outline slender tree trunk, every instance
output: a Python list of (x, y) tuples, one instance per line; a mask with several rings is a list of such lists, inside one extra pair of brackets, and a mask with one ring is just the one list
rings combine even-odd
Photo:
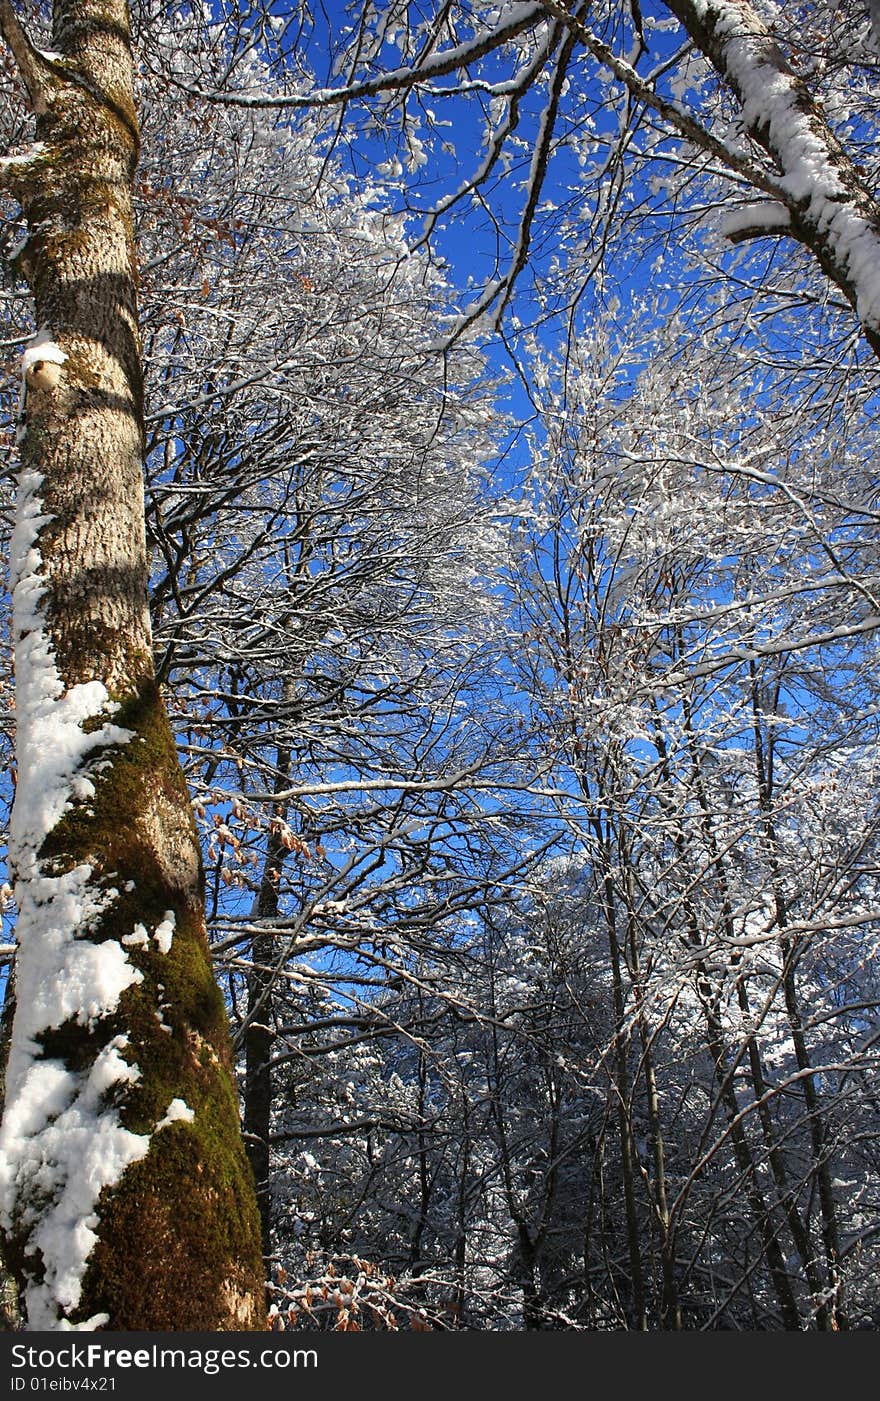
[[(244, 1125), (246, 1149), (254, 1176), (261, 1229), (263, 1256), (268, 1257), (271, 1252), (270, 1142), (273, 1091), (271, 1065), (273, 1036), (272, 1019), (275, 943), (270, 933), (255, 936), (251, 948), (251, 971), (248, 979), (247, 1026), (244, 1043), (245, 1057)], [(278, 885), (286, 850), (275, 836), (270, 832), (266, 860), (257, 899), (257, 917), (261, 921), (278, 917)]]
[(7, 1), (0, 0), (0, 30), (13, 53), (36, 119), (36, 144), (28, 155), (1, 163), (0, 179), (20, 203), (29, 233), (17, 263), (33, 294), (39, 336), (24, 356), (20, 496), (12, 566), (16, 670), (18, 783), (10, 843), (19, 916), (18, 1002), (9, 1059), (0, 1200), (7, 1240), (31, 1328), (108, 1327), (117, 1330), (214, 1330), (259, 1328), (264, 1320), (258, 1218), (239, 1129), (224, 1005), (212, 974), (204, 925), (203, 872), (189, 800), (152, 664), (142, 486), (143, 403), (131, 199), (138, 146), (127, 8), (122, 0), (56, 0), (51, 59), (33, 49)]
[[(18, 1291), (15, 1280), (8, 1270), (2, 1253), (0, 1253), (0, 1331), (15, 1331), (19, 1328), (21, 1320), (18, 1304)], [(0, 1102), (5, 1096), (6, 1074), (14, 1006), (14, 966), (10, 971), (4, 990), (2, 1009), (0, 1013)]]
[(515, 1231), (516, 1277), (523, 1290), (523, 1326), (526, 1331), (541, 1330), (543, 1322), (542, 1298), (538, 1268), (538, 1247), (532, 1236), (529, 1223), (519, 1205), (519, 1194), (515, 1186), (513, 1161), (505, 1121), (505, 1108), (503, 1096), (502, 1057), (499, 1046), (494, 964), (491, 959), (488, 963), (490, 1003), (490, 1058), (487, 1068), (490, 1113), (495, 1124), (497, 1139), (496, 1151), (506, 1205)]
[(422, 1260), (423, 1238), (428, 1225), (431, 1200), (431, 1178), (426, 1129), (427, 1115), (428, 1068), (422, 1037), (424, 1011), (422, 989), (418, 988), (417, 993), (419, 1020), (419, 1042), (417, 1070), (417, 1111), (418, 1115), (417, 1152), (419, 1191), (419, 1210), (409, 1250), (409, 1268), (416, 1277), (424, 1271), (424, 1264)]
[(622, 973), (622, 959), (616, 924), (614, 891), (606, 840), (598, 819), (593, 819), (593, 826), (602, 856), (602, 903), (609, 946), (615, 1022), (615, 1100), (621, 1155), (621, 1165), (627, 1238), (631, 1277), (631, 1320), (635, 1331), (647, 1331), (648, 1325), (638, 1217), (635, 1191), (636, 1155), (631, 1123), (631, 1103), (628, 1058), (629, 1036), (625, 1029), (625, 1007)]
[[(735, 1161), (745, 1188), (749, 1206), (759, 1232), (768, 1269), (778, 1299), (785, 1330), (799, 1331), (801, 1326), (799, 1310), (778, 1237), (778, 1230), (771, 1211), (764, 1199), (758, 1170), (741, 1121), (740, 1108), (732, 1081), (721, 1024), (710, 1001), (702, 998), (706, 1020), (706, 1041), (710, 1054), (719, 1095), (727, 1117)], [(705, 968), (700, 964), (697, 971), (698, 978), (705, 979)]]
[(456, 1327), (465, 1327), (465, 1309), (467, 1297), (468, 1192), (471, 1153), (470, 1122), (466, 1085), (462, 1084), (463, 1143), (463, 1156), (459, 1171), (457, 1198), (457, 1225), (454, 1254), (454, 1274), (455, 1288), (452, 1307)]
[[(789, 1180), (784, 1160), (774, 1128), (768, 1100), (768, 1089), (756, 1036), (752, 1034), (748, 1037), (747, 1047), (750, 1071), (756, 1099), (764, 1146), (778, 1192), (778, 1196), (796, 1248), (804, 1265), (804, 1271), (814, 1303), (817, 1326), (821, 1332), (828, 1329), (828, 1312), (824, 1297), (824, 1291), (808, 1229), (801, 1220), (794, 1191)], [(737, 979), (738, 1003), (746, 1019), (751, 1020), (751, 1007), (744, 978), (740, 974)]]
[[(251, 971), (248, 981), (247, 1024), (244, 1041), (245, 1057), (244, 1125), (246, 1147), (255, 1180), (264, 1258), (271, 1254), (271, 1234), (270, 1151), (273, 1090), (271, 1063), (273, 1036), (273, 994), (276, 977), (275, 969), (276, 947), (271, 931), (255, 936), (251, 949)], [(270, 826), (264, 867), (256, 903), (256, 914), (259, 922), (276, 920), (279, 913), (281, 874), (289, 850), (275, 826)], [(279, 792), (290, 782), (291, 750), (289, 744), (278, 747), (276, 755), (275, 791)], [(275, 816), (283, 823), (286, 818), (286, 807), (278, 805)]]
[[(779, 1231), (772, 1210), (765, 1201), (758, 1168), (743, 1125), (740, 1106), (733, 1081), (733, 1069), (725, 1040), (723, 1024), (718, 1012), (718, 999), (706, 964), (701, 957), (695, 968), (695, 990), (704, 1012), (706, 1027), (706, 1044), (711, 1058), (718, 1095), (726, 1116), (736, 1164), (761, 1241), (763, 1253), (778, 1301), (785, 1329), (799, 1332), (801, 1324), (798, 1306), (779, 1239)], [(691, 943), (696, 949), (702, 946), (694, 910), (688, 901), (686, 908)]]
[(641, 1062), (645, 1088), (645, 1101), (651, 1144), (654, 1173), (653, 1190), (655, 1215), (660, 1234), (661, 1269), (663, 1282), (661, 1308), (661, 1325), (665, 1330), (678, 1331), (682, 1328), (681, 1312), (675, 1276), (674, 1242), (666, 1186), (665, 1153), (660, 1108), (660, 1098), (654, 1063), (651, 1037), (644, 1010), (644, 991), (636, 925), (634, 883), (627, 842), (621, 839), (621, 852), (625, 867), (629, 956), (635, 1003), (635, 1012), (642, 1050)]

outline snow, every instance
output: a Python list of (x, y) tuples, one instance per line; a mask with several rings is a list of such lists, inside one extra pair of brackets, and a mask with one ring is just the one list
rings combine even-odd
[[(31, 1234), (30, 1245), (41, 1253), (45, 1269), (44, 1279), (26, 1290), (28, 1325), (33, 1330), (57, 1328), (60, 1310), (69, 1311), (78, 1305), (85, 1266), (97, 1240), (95, 1208), (102, 1190), (117, 1181), (126, 1167), (147, 1155), (150, 1137), (131, 1133), (120, 1125), (115, 1109), (103, 1108), (106, 1093), (120, 1083), (132, 1083), (140, 1072), (122, 1058), (126, 1038), (116, 1037), (100, 1052), (88, 1072), (73, 1074), (57, 1061), (31, 1061), (8, 1104), (2, 1130), (2, 1184), (7, 1194), (10, 1184), (28, 1199), (36, 1194), (52, 1203), (41, 1208), (41, 1216)], [(28, 1225), (36, 1209), (26, 1207), (22, 1224)]]
[(161, 953), (166, 954), (170, 951), (175, 927), (175, 913), (169, 909), (165, 914), (164, 918), (157, 927), (153, 937)]
[(175, 1098), (170, 1103), (164, 1117), (156, 1125), (156, 1132), (176, 1122), (183, 1122), (190, 1123), (194, 1121), (195, 1115), (194, 1111), (181, 1098)]
[(109, 1321), (109, 1315), (105, 1313), (97, 1313), (88, 1320), (79, 1324), (72, 1324), (65, 1320), (61, 1320), (57, 1326), (57, 1331), (76, 1331), (81, 1332), (94, 1331), (105, 1326)]
[[(173, 938), (176, 920), (174, 911), (166, 910), (162, 920), (157, 926), (153, 934), (154, 939), (160, 953), (167, 954), (170, 950)], [(132, 932), (122, 936), (121, 943), (128, 947), (148, 948), (150, 941), (150, 937), (147, 930), (143, 924), (136, 923)]]
[(10, 248), (6, 256), (7, 262), (11, 264), (18, 258), (27, 246), (30, 240), (30, 233), (24, 233), (13, 244)]
[[(17, 970), (17, 1042), (19, 1055), (29, 1060), (38, 1053), (37, 1038), (46, 1030), (72, 1020), (81, 1025), (93, 1027), (104, 1016), (116, 1011), (123, 991), (142, 980), (142, 974), (128, 962), (124, 948), (114, 940), (95, 944), (76, 935), (89, 929), (109, 903), (98, 899), (89, 887), (90, 867), (80, 866), (58, 877), (36, 876), (18, 885), (19, 935), (23, 947)], [(10, 1054), (10, 1080), (18, 1066)], [(25, 953), (23, 929), (29, 945)]]
[(721, 232), (724, 237), (731, 238), (742, 232), (763, 229), (778, 232), (790, 226), (790, 214), (785, 205), (777, 201), (760, 201), (739, 206), (726, 213), (721, 225)]
[(32, 145), (26, 151), (0, 158), (0, 169), (12, 169), (24, 166), (41, 156), (46, 149), (45, 143), (37, 142)]
[[(51, 645), (44, 630), (39, 606), (44, 592), (36, 543), (39, 529), (46, 521), (38, 492), (43, 480), (39, 474), (27, 470), (21, 474), (17, 518), (11, 541), (11, 577), (13, 588), (13, 629), (16, 642), (16, 695), (18, 783), (11, 833), (12, 859), (32, 868), (18, 874), (35, 874), (37, 848), (59, 820), (73, 797), (82, 798), (94, 795), (93, 784), (79, 772), (87, 756), (96, 749), (127, 742), (132, 732), (107, 723), (86, 734), (83, 725), (113, 711), (106, 688), (98, 681), (78, 684), (66, 691), (57, 670)], [(25, 354), (23, 361), (35, 351), (33, 346)]]
[(36, 334), (22, 355), (21, 364), (21, 372), (23, 379), (36, 363), (43, 362), (58, 364), (64, 364), (67, 359), (65, 352), (59, 347), (47, 330), (43, 329)]
[[(453, 47), (438, 50), (421, 59), (416, 70), (421, 82), (467, 68), (476, 51), (490, 45), (494, 47), (507, 39), (512, 39), (523, 30), (546, 18), (545, 6), (527, 1), (503, 7), (494, 28), (485, 34), (481, 33), (470, 39)], [(374, 90), (384, 90), (411, 85), (414, 70), (407, 66), (385, 71), (380, 79), (372, 80), (346, 88), (327, 88), (315, 90), (298, 101), (290, 98), (284, 100), (285, 105), (320, 105), (337, 102), (343, 96), (364, 95)]]

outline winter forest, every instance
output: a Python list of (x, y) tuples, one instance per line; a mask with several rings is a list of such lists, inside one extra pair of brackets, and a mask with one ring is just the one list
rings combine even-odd
[(880, 5), (869, 0), (330, 0), (0, 0), (1, 520), (8, 569), (0, 660), (2, 776), (0, 1287), (4, 1329), (150, 1331), (830, 1331), (880, 1328), (880, 488), (874, 447), (880, 403)]

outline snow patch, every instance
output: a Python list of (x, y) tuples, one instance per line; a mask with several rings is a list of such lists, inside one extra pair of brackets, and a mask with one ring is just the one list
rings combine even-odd
[(760, 201), (739, 206), (727, 213), (722, 221), (720, 230), (723, 237), (732, 238), (745, 231), (763, 229), (778, 232), (790, 227), (790, 213), (786, 206), (777, 201)]
[(6, 1199), (12, 1192), (26, 1201), (37, 1196), (52, 1203), (42, 1207), (39, 1221), (33, 1207), (25, 1207), (19, 1225), (32, 1228), (28, 1245), (41, 1254), (45, 1270), (44, 1278), (25, 1289), (29, 1329), (53, 1329), (59, 1326), (59, 1311), (69, 1312), (78, 1305), (86, 1263), (97, 1241), (95, 1208), (102, 1189), (118, 1181), (126, 1167), (147, 1155), (150, 1137), (132, 1133), (121, 1126), (115, 1109), (104, 1107), (106, 1096), (116, 1085), (135, 1082), (141, 1072), (122, 1058), (126, 1038), (117, 1036), (99, 1053), (88, 1072), (72, 1073), (56, 1060), (31, 1061), (8, 1104), (0, 1135), (0, 1187)]
[(60, 365), (66, 362), (68, 356), (57, 344), (47, 330), (43, 329), (38, 332), (24, 351), (21, 361), (21, 373), (24, 377), (37, 363), (46, 362)]
[[(167, 954), (170, 950), (176, 925), (176, 917), (173, 910), (166, 910), (162, 920), (157, 926), (152, 936), (160, 953)], [(149, 947), (150, 937), (146, 928), (142, 923), (136, 923), (132, 932), (122, 936), (121, 943), (126, 946), (144, 948)]]
[(25, 1076), (28, 1062), (40, 1053), (37, 1039), (44, 1032), (70, 1020), (87, 1027), (115, 1011), (124, 990), (142, 981), (142, 974), (128, 962), (124, 948), (113, 939), (94, 944), (85, 937), (109, 903), (88, 886), (92, 869), (85, 864), (58, 877), (34, 875), (17, 883), (19, 954), (17, 965), (17, 1031), (9, 1058), (8, 1081), (11, 1090), (19, 1075)]
[(157, 1123), (155, 1131), (157, 1132), (175, 1122), (182, 1122), (193, 1123), (196, 1114), (181, 1098), (175, 1098), (170, 1103), (163, 1119)]
[(99, 1313), (94, 1315), (88, 1320), (79, 1324), (74, 1324), (62, 1319), (57, 1325), (57, 1331), (72, 1332), (83, 1332), (94, 1331), (105, 1326), (109, 1321), (109, 1315), (105, 1313)]
[(168, 910), (154, 932), (153, 937), (160, 952), (165, 955), (170, 951), (176, 923), (175, 911)]
[(0, 170), (8, 170), (22, 167), (41, 157), (46, 148), (45, 142), (35, 142), (26, 151), (11, 155), (0, 157)]

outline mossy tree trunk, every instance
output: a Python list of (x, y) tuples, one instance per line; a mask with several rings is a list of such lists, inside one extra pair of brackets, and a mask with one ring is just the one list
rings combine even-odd
[[(143, 404), (131, 198), (139, 145), (126, 0), (55, 0), (51, 55), (35, 50), (6, 0), (0, 0), (0, 29), (16, 61), (37, 126), (32, 151), (2, 163), (2, 184), (20, 205), (28, 236), (16, 262), (32, 293), (40, 336), (24, 360), (21, 446), (24, 546), (14, 567), (17, 695), (54, 667), (57, 713), (79, 717), (73, 761), (37, 755), (68, 787), (42, 828), (25, 805), (35, 799), (25, 771), (42, 739), (51, 751), (52, 715), (33, 701), (19, 701), (19, 779), (12, 845), (19, 913), (19, 1009), (32, 983), (31, 1009), (15, 1014), (4, 1130), (13, 1149), (3, 1197), (6, 1248), (22, 1288), (29, 1326), (161, 1330), (246, 1330), (264, 1327), (259, 1215), (240, 1133), (224, 1005), (212, 974), (205, 931), (202, 868), (190, 804), (152, 664), (142, 486)], [(70, 1135), (76, 1127), (101, 1133), (120, 1159), (118, 1173), (99, 1163), (90, 1182), (76, 1183)], [(46, 981), (46, 938), (58, 945), (58, 982), (41, 1014), (33, 1005)], [(50, 1072), (63, 1089), (57, 1104), (40, 1103), (39, 1089)], [(97, 988), (82, 987), (82, 973), (93, 966)]]

